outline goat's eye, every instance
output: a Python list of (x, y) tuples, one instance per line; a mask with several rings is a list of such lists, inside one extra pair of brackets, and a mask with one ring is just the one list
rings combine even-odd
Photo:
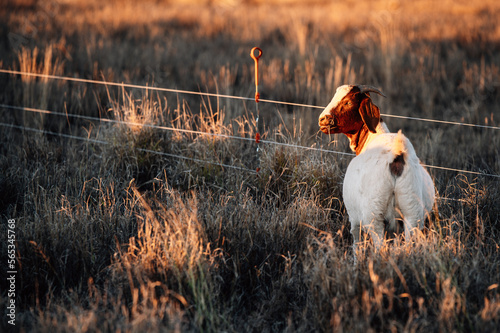
[(347, 106), (351, 106), (352, 104), (352, 102), (350, 101), (346, 101), (345, 104)]

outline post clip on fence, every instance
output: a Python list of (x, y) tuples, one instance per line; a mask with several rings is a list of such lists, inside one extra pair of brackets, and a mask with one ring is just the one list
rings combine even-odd
[[(257, 104), (259, 101), (260, 95), (258, 91), (258, 84), (259, 80), (258, 71), (258, 62), (260, 58), (262, 55), (262, 51), (260, 48), (256, 47), (255, 47), (251, 49), (250, 56), (254, 59), (255, 65), (255, 85), (256, 87), (255, 100)], [(256, 50), (258, 51), (258, 55), (256, 57), (255, 53), (255, 49)]]
[[(259, 60), (263, 53), (261, 49), (259, 47), (255, 47), (251, 49), (250, 55), (254, 61), (255, 65), (255, 85), (256, 93), (255, 91), (256, 113), (257, 113), (256, 120), (256, 124), (257, 132), (255, 138), (256, 143), (259, 144), (260, 142), (260, 134), (259, 117), (260, 117), (258, 104), (260, 96), (258, 87), (259, 83), (259, 70), (258, 72), (259, 64)], [(261, 167), (257, 167), (257, 173), (259, 172), (260, 168)], [(259, 152), (259, 148), (257, 145), (257, 153)], [(258, 51), (257, 55), (256, 56), (255, 51)], [(259, 156), (256, 157), (259, 159)]]

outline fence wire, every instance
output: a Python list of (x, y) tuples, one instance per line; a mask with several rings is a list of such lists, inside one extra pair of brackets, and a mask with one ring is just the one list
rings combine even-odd
[[(176, 93), (250, 101), (254, 101), (253, 98), (221, 94), (197, 92), (185, 90), (145, 86), (133, 84), (111, 82), (54, 75), (34, 73), (3, 69), (0, 69), (0, 73), (58, 80), (70, 81), (91, 84), (95, 84), (127, 88), (142, 89), (155, 91)], [(26, 107), (13, 106), (4, 104), (0, 104), (0, 108), (26, 111), (52, 115), (76, 118), (91, 121), (111, 123), (145, 127), (162, 130), (218, 137), (229, 139), (255, 142), (256, 139), (218, 133), (214, 133), (170, 127), (117, 120), (106, 118), (100, 118), (39, 109)], [(443, 124), (474, 127), (488, 129), (499, 130), (500, 127), (439, 120), (386, 114), (382, 114), (383, 116), (404, 119), (431, 122)], [(352, 153), (342, 152), (313, 147), (309, 147), (267, 140), (259, 140), (262, 144), (280, 145), (294, 148), (348, 156), (356, 156)], [(500, 175), (431, 165), (423, 165), (426, 167), (441, 170), (498, 178), (500, 178)], [(259, 99), (259, 102), (271, 103), (285, 105), (319, 109), (324, 107), (312, 105), (271, 100), (265, 99)], [(174, 155), (178, 158), (190, 159), (194, 161), (203, 162), (200, 160), (192, 159), (184, 156)], [(9, 126), (20, 129), (20, 126), (12, 125), (1, 123), (2, 126)], [(235, 168), (242, 168), (228, 165), (216, 164), (221, 166)], [(60, 133), (62, 137), (75, 138), (75, 137)], [(58, 135), (57, 133), (42, 131), (42, 132), (52, 135)], [(26, 130), (35, 131), (41, 131), (30, 128), (25, 128)], [(103, 141), (94, 140), (94, 143), (103, 143)], [(162, 152), (148, 151), (160, 154)], [(209, 164), (214, 162), (206, 161)], [(166, 153), (162, 153), (168, 156), (170, 156)], [(245, 169), (254, 172), (253, 170)]]
[[(125, 83), (121, 83), (99, 80), (87, 79), (64, 76), (45, 74), (24, 72), (20, 71), (4, 69), (0, 69), (0, 73), (15, 75), (68, 81), (109, 86), (146, 90), (153, 91), (174, 93), (212, 97), (250, 101), (254, 101), (254, 98), (222, 94), (214, 93), (200, 92), (185, 90), (170, 88), (155, 87)], [(415, 117), (398, 115), (384, 114), (380, 114), (385, 117), (404, 119), (451, 125), (473, 127), (487, 129), (500, 130), (500, 127), (496, 126), (473, 124), (462, 122), (449, 121)], [(273, 100), (269, 99), (259, 99), (259, 102), (281, 105), (293, 106), (317, 109), (324, 109), (324, 106), (297, 103)]]
[[(24, 126), (13, 125), (13, 124), (0, 123), (0, 126), (38, 133), (45, 135), (50, 135), (57, 136), (69, 139), (91, 142), (91, 143), (105, 145), (109, 145), (110, 143), (106, 141), (91, 138), (87, 137), (83, 137), (61, 133), (37, 129)], [(164, 152), (141, 148), (133, 148), (140, 152), (150, 153), (169, 157), (173, 158), (182, 159), (194, 162), (201, 163), (205, 163), (221, 167), (222, 168), (229, 168), (252, 173), (256, 175), (256, 171), (247, 168), (215, 162), (194, 158)]]
[[(259, 171), (241, 167), (199, 159), (168, 153), (148, 149), (140, 148), (135, 148), (137, 151), (175, 158), (203, 164), (205, 163), (225, 168), (233, 169), (250, 173), (251, 174), (257, 175)], [(70, 139), (88, 142), (95, 144), (107, 145), (111, 144), (106, 141), (86, 137), (83, 137), (61, 133), (42, 130), (34, 128), (3, 123), (0, 122), (0, 126), (9, 128), (18, 129), (24, 131), (28, 131), (45, 135), (52, 135)], [(452, 201), (456, 202), (467, 203), (467, 200), (436, 196), (436, 200), (445, 201)], [(445, 170), (449, 170), (463, 172), (463, 170), (444, 168)]]
[[(125, 121), (79, 115), (33, 108), (29, 108), (0, 104), (0, 108), (18, 110), (58, 116), (68, 117), (98, 122), (105, 122), (133, 126), (137, 126), (176, 132), (203, 135), (252, 142), (256, 139), (218, 133), (214, 133), (178, 128)], [(313, 147), (304, 146), (267, 140), (259, 140), (264, 144), (285, 146), (292, 148), (314, 151), (325, 153), (330, 153), (352, 157), (356, 155), (352, 153), (342, 152)], [(500, 179), (500, 175), (474, 171), (446, 167), (422, 164), (424, 167), (441, 170), (498, 178)], [(58, 133), (34, 129), (21, 126), (0, 123), (0, 125), (20, 129), (25, 129), (31, 131), (36, 131), (51, 135), (58, 135)], [(182, 158), (199, 162), (204, 162), (201, 160), (193, 159), (188, 157), (184, 157), (156, 151), (147, 150), (147, 152), (165, 155), (178, 158)], [(77, 139), (83, 138), (60, 133), (62, 137)], [(243, 168), (228, 165), (218, 164), (216, 165), (233, 168)], [(91, 142), (98, 143), (105, 143), (107, 142), (92, 139)], [(209, 164), (214, 162), (206, 161)], [(250, 171), (250, 169), (245, 170)]]

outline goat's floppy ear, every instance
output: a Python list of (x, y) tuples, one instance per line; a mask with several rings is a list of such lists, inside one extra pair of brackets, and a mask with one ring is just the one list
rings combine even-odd
[(380, 121), (380, 111), (378, 107), (372, 103), (371, 99), (368, 97), (362, 100), (359, 108), (359, 112), (363, 121), (367, 126), (370, 131), (374, 133), (376, 132), (376, 128)]

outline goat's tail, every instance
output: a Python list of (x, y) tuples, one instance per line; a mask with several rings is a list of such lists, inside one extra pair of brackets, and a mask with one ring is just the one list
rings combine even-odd
[(403, 172), (405, 163), (406, 155), (407, 152), (405, 144), (405, 138), (400, 129), (393, 142), (392, 148), (392, 152), (395, 157), (392, 163), (390, 163), (390, 170), (393, 175), (397, 177), (401, 176)]

